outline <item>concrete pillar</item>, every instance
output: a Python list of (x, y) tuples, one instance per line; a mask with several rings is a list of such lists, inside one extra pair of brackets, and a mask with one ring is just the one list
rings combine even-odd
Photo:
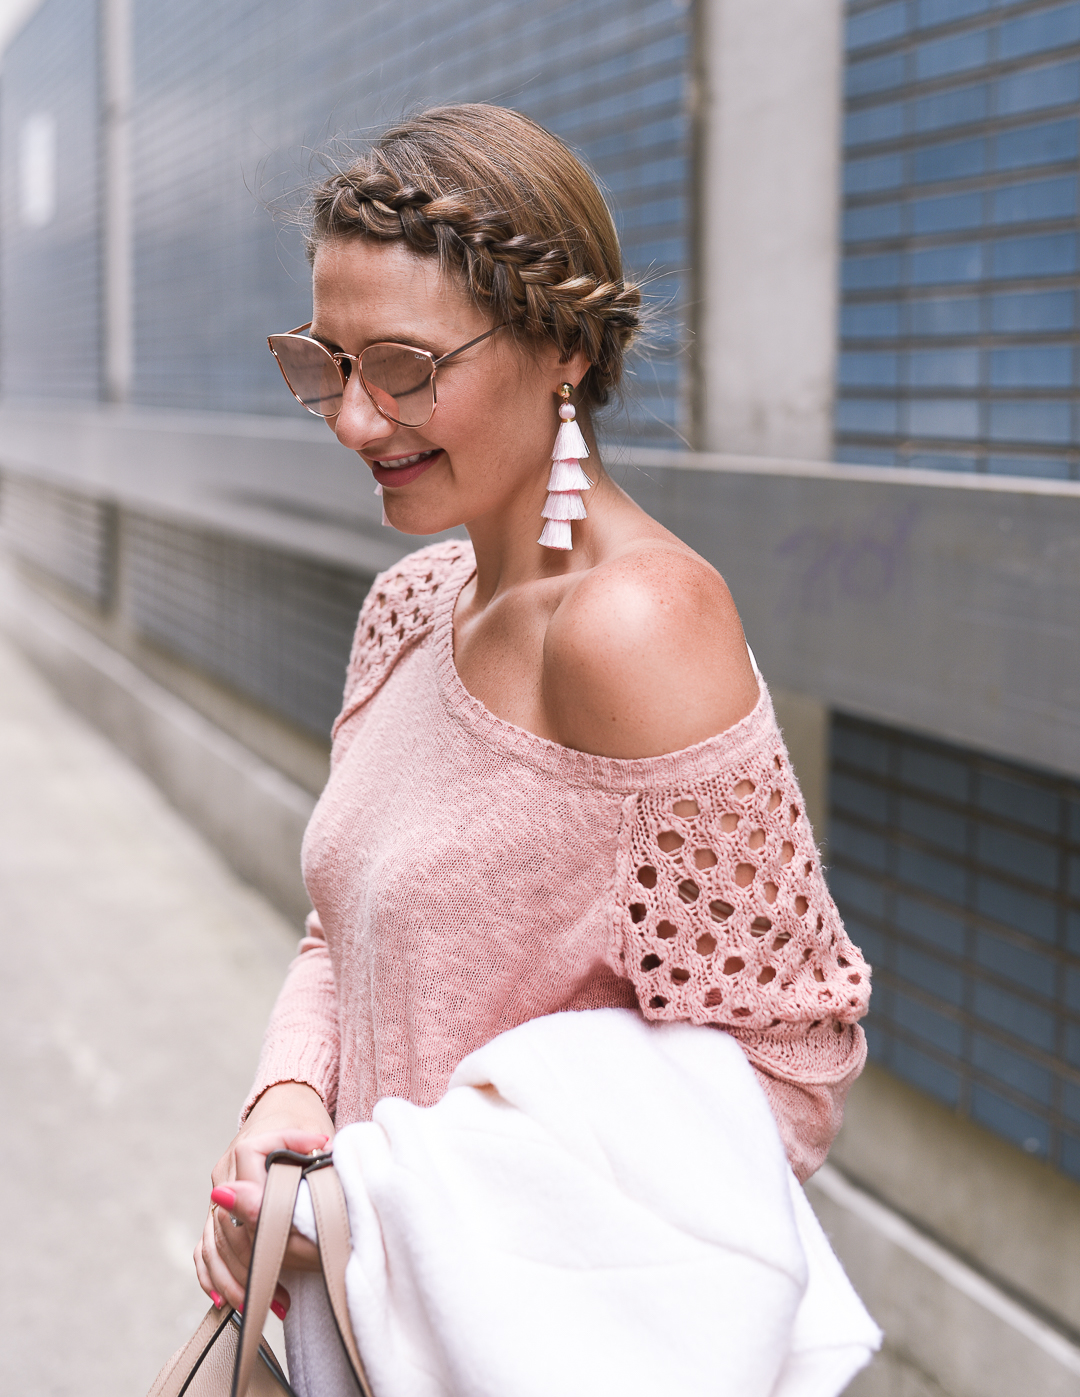
[(842, 0), (701, 0), (697, 100), (700, 147), (697, 219), (698, 277), (696, 432), (698, 448), (738, 454), (825, 460), (830, 456), (836, 328), (842, 48)]
[(102, 125), (104, 284), (103, 308), (104, 332), (103, 395), (107, 401), (122, 403), (129, 398), (133, 357), (132, 243), (130, 197), (130, 114), (132, 91), (131, 0), (101, 0), (102, 43)]

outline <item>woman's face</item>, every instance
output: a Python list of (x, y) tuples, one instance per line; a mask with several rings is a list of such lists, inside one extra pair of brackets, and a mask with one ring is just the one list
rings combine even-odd
[[(340, 441), (363, 458), (382, 487), (387, 518), (402, 532), (424, 535), (505, 512), (524, 498), (543, 497), (551, 448), (558, 425), (557, 387), (565, 380), (576, 384), (587, 366), (574, 360), (560, 366), (554, 345), (526, 353), (507, 332), (498, 332), (437, 370), (438, 406), (423, 428), (399, 427), (377, 412), (353, 371), (347, 383), (341, 410), (329, 423)], [(319, 247), (314, 261), (314, 315), (311, 332), (332, 348), (356, 355), (373, 342), (395, 341), (428, 350), (436, 359), (491, 329), (492, 322), (451, 278), (443, 277), (436, 259), (417, 255), (401, 243), (358, 239), (331, 241)]]

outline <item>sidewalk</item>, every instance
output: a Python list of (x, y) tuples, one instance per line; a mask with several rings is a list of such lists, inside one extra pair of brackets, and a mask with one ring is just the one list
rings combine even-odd
[[(236, 1114), (251, 1078), (265, 1021), (299, 932), (242, 883), (165, 802), (148, 780), (60, 702), (8, 642), (0, 637), (0, 1169), (6, 1213), (3, 1276), (0, 1282), (0, 1397), (144, 1397), (157, 1369), (194, 1327), (207, 1304), (196, 1284), (190, 1255), (208, 1203), (209, 1169), (235, 1130)], [(280, 1329), (270, 1340), (283, 1358)]]

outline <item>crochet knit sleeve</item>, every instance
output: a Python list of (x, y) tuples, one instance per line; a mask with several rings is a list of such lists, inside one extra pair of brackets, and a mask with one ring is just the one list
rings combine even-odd
[(347, 669), (342, 711), (334, 724), (333, 736), (380, 688), (401, 656), (432, 631), (434, 610), (438, 594), (456, 568), (472, 561), (471, 544), (451, 539), (414, 552), (376, 578), (361, 608)]
[(865, 1039), (856, 1022), (868, 1011), (870, 969), (847, 936), (826, 884), (798, 785), (775, 721), (712, 776), (673, 789), (634, 795), (627, 800), (617, 869), (615, 951), (648, 1019), (716, 1025), (736, 1037), (757, 1071), (777, 1116), (795, 1171), (803, 1178), (821, 1163), (841, 1120), (843, 1097), (865, 1060)]

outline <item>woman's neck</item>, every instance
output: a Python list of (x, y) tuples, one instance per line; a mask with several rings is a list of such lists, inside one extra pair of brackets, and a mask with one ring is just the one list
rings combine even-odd
[(549, 463), (501, 508), (469, 522), (466, 526), (475, 551), (477, 569), (473, 592), (473, 606), (482, 608), (499, 595), (527, 582), (567, 575), (593, 566), (599, 550), (605, 517), (621, 493), (603, 468), (590, 422), (582, 421), (581, 426), (591, 454), (581, 463), (593, 486), (581, 494), (589, 517), (573, 523), (573, 550), (559, 550), (540, 545), (537, 540), (544, 525), (542, 510), (547, 497)]

